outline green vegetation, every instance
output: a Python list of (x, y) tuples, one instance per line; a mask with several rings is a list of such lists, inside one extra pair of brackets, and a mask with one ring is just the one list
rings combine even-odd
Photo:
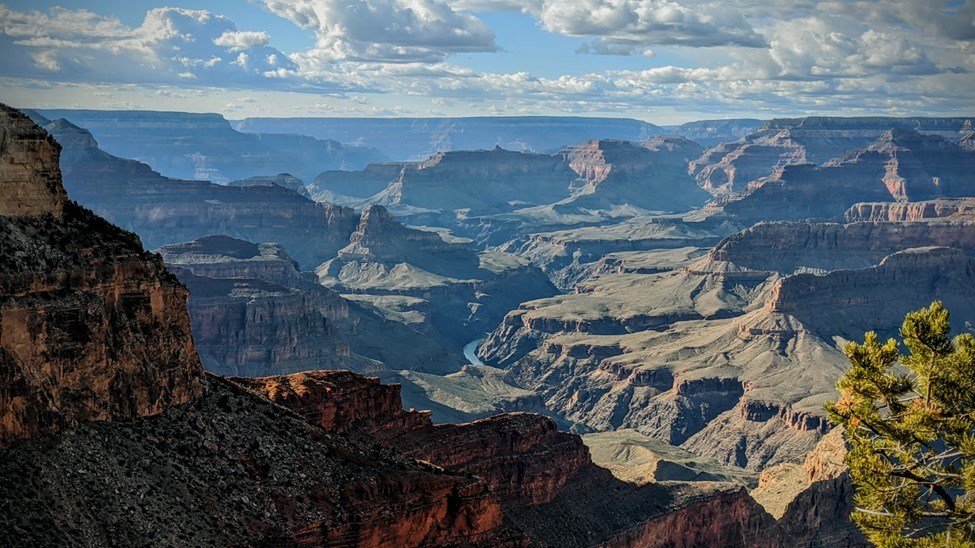
[(907, 314), (900, 332), (909, 354), (901, 355), (897, 341), (880, 342), (874, 332), (867, 333), (863, 344), (849, 343), (844, 349), (853, 366), (839, 382), (840, 396), (838, 402), (825, 405), (832, 421), (843, 427), (850, 450), (846, 458), (855, 487), (856, 509), (851, 517), (873, 543), (883, 546), (975, 546), (975, 503), (969, 493), (975, 492), (975, 338), (966, 333), (950, 340), (949, 312), (937, 301), (927, 308)]

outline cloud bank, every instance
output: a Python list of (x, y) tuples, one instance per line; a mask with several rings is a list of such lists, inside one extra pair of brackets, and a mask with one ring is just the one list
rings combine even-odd
[[(931, 114), (963, 111), (975, 103), (975, 0), (955, 1), (780, 0), (759, 3), (745, 0), (524, 0), (262, 0), (261, 8), (314, 38), (306, 48), (286, 52), (276, 48), (274, 37), (261, 28), (239, 29), (229, 18), (211, 11), (164, 7), (149, 9), (140, 25), (132, 28), (114, 18), (91, 11), (54, 8), (46, 12), (0, 6), (0, 77), (22, 82), (154, 86), (185, 96), (191, 89), (243, 89), (322, 95), (321, 108), (337, 114), (363, 104), (398, 96), (404, 106), (390, 112), (423, 115), (453, 108), (449, 113), (618, 113), (629, 116), (657, 110), (732, 113), (862, 112)], [(504, 52), (506, 46), (481, 14), (509, 12), (532, 20), (537, 33), (563, 37), (576, 43), (565, 54), (579, 58), (578, 66), (561, 74), (541, 76), (519, 66), (479, 71), (462, 61), (465, 55)], [(634, 59), (631, 69), (600, 68), (599, 58), (606, 55)], [(225, 110), (246, 111), (256, 103), (230, 100)], [(428, 111), (415, 110), (426, 100)]]

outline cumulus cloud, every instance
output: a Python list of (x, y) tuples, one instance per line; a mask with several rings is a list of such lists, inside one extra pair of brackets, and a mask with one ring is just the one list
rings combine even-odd
[(494, 33), (476, 17), (455, 11), (447, 3), (435, 0), (265, 0), (266, 7), (272, 12), (316, 33), (317, 41), (314, 48), (296, 57), (310, 68), (319, 68), (337, 61), (394, 62), (440, 62), (451, 54), (466, 52), (489, 52), (497, 50)]
[(627, 45), (675, 45), (699, 47), (724, 46), (765, 47), (766, 42), (737, 11), (713, 5), (704, 10), (696, 10), (682, 4), (665, 0), (577, 0), (570, 2), (547, 0), (541, 4), (537, 14), (545, 30), (571, 36), (585, 37), (595, 36), (606, 42)]
[(851, 29), (844, 29), (842, 22), (814, 17), (784, 23), (776, 28), (771, 39), (770, 56), (780, 69), (779, 76), (798, 78), (857, 77), (878, 74), (921, 75), (934, 74), (942, 71), (920, 46), (901, 35), (869, 29), (861, 32), (859, 27), (853, 24)]
[[(0, 74), (57, 78), (70, 81), (162, 83), (192, 80), (200, 84), (239, 85), (267, 85), (267, 73), (282, 69), (295, 71), (298, 67), (279, 50), (268, 46), (270, 38), (265, 32), (239, 31), (230, 19), (204, 11), (173, 8), (150, 9), (139, 27), (128, 27), (116, 19), (97, 15), (89, 11), (53, 8), (48, 12), (18, 12), (0, 4), (0, 45), (6, 54), (0, 64)], [(243, 50), (247, 51), (247, 63), (239, 63)]]
[[(240, 30), (228, 18), (205, 11), (164, 8), (150, 10), (136, 28), (86, 10), (16, 11), (0, 4), (0, 74), (22, 79), (21, 89), (45, 89), (80, 82), (110, 82), (112, 91), (126, 83), (164, 87), (167, 99), (220, 89), (224, 95), (214, 108), (252, 114), (257, 107), (239, 89), (300, 91), (293, 107), (332, 114), (394, 112), (398, 100), (457, 112), (548, 113), (615, 112), (626, 115), (666, 108), (686, 112), (797, 114), (823, 112), (958, 112), (961, 106), (975, 104), (975, 85), (966, 69), (975, 71), (975, 1), (782, 0), (759, 3), (741, 0), (400, 0), (260, 0), (265, 7), (314, 36), (314, 45), (296, 53), (272, 48), (272, 37), (259, 30)], [(536, 74), (517, 64), (490, 73), (459, 65), (457, 53), (498, 51), (497, 38), (475, 12), (518, 12), (534, 19), (539, 30), (574, 38), (566, 50), (595, 55), (646, 56), (642, 59), (613, 59), (612, 66), (628, 66), (631, 70), (607, 70), (599, 60), (586, 59), (562, 73)], [(114, 100), (151, 101), (122, 91)], [(311, 100), (325, 93), (329, 101)]]
[(267, 46), (270, 41), (270, 37), (266, 32), (260, 31), (226, 31), (213, 41), (215, 45), (227, 48), (233, 51)]

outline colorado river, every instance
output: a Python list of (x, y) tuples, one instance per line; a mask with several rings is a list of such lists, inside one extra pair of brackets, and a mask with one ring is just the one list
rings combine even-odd
[(484, 366), (485, 364), (477, 357), (476, 352), (479, 346), (485, 339), (483, 337), (470, 342), (466, 345), (463, 350), (464, 355), (470, 364)]

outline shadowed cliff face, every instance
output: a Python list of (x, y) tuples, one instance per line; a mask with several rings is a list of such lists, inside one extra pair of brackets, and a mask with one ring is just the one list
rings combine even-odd
[(0, 204), (5, 204), (0, 221), (0, 392), (0, 445), (75, 425), (82, 421), (155, 415), (172, 405), (182, 403), (199, 394), (201, 369), (192, 340), (186, 309), (187, 290), (165, 270), (159, 258), (144, 251), (137, 237), (115, 227), (66, 199), (57, 166), (59, 147), (43, 131), (19, 113), (5, 107), (0, 112)]
[(277, 241), (308, 270), (333, 255), (347, 243), (358, 222), (354, 209), (313, 202), (293, 190), (277, 184), (244, 184), (237, 186), (223, 186), (201, 181), (178, 180), (164, 177), (143, 163), (116, 157), (101, 150), (89, 132), (63, 120), (46, 124), (53, 136), (63, 143), (62, 165), (65, 186), (72, 198), (115, 224), (137, 233), (148, 248), (189, 241), (214, 234), (223, 234), (257, 242)]
[(785, 165), (766, 176), (753, 180), (736, 195), (728, 197), (720, 206), (724, 214), (745, 223), (761, 220), (816, 219), (829, 219), (838, 217), (856, 203), (865, 201), (888, 202), (920, 201), (941, 198), (969, 197), (975, 195), (975, 189), (970, 176), (975, 166), (975, 154), (964, 148), (937, 135), (923, 135), (914, 130), (894, 129), (885, 132), (867, 146), (850, 151), (822, 164)]

